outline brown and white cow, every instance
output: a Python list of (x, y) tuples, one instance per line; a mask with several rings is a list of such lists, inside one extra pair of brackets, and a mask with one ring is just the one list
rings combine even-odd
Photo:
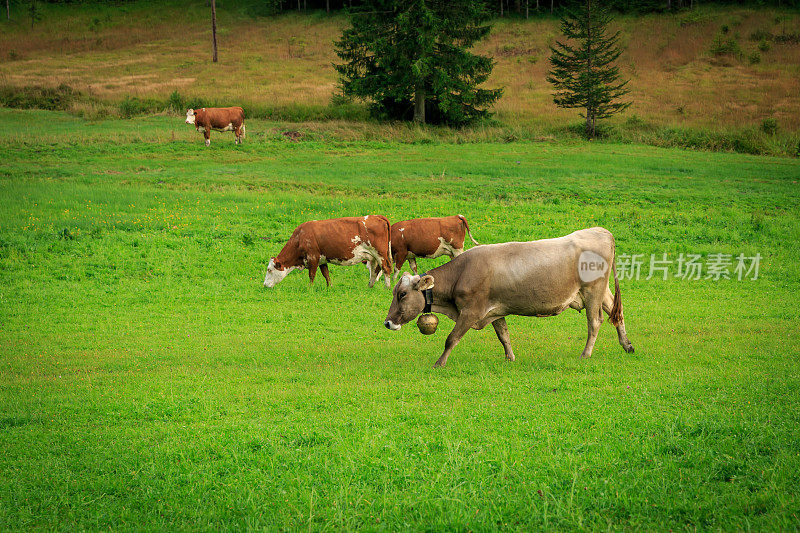
[(210, 134), (211, 130), (220, 131), (234, 131), (235, 137), (235, 144), (241, 143), (242, 139), (245, 135), (244, 112), (241, 107), (230, 107), (226, 108), (213, 108), (187, 109), (186, 123), (195, 125), (196, 130), (204, 134), (206, 147), (210, 145)]
[[(614, 262), (615, 244), (612, 234), (604, 228), (597, 227), (574, 232), (564, 237), (527, 242), (514, 242), (477, 246), (422, 276), (405, 273), (394, 289), (392, 302), (384, 325), (391, 330), (398, 330), (422, 312), (426, 306), (425, 291), (431, 291), (432, 311), (444, 314), (455, 321), (455, 327), (447, 337), (444, 351), (434, 366), (444, 366), (452, 350), (470, 328), (481, 329), (491, 323), (504, 349), (506, 358), (513, 361), (515, 357), (511, 346), (505, 316), (512, 315), (545, 317), (557, 315), (569, 307), (578, 310), (586, 309), (588, 324), (588, 338), (581, 357), (590, 357), (605, 312), (616, 327), (620, 344), (627, 353), (635, 351), (625, 331), (620, 290)], [(608, 288), (610, 272), (614, 274), (615, 294)]]
[(397, 274), (407, 258), (415, 274), (417, 270), (416, 258), (434, 258), (444, 255), (455, 257), (464, 252), (465, 235), (468, 235), (475, 245), (479, 244), (472, 236), (466, 219), (462, 214), (448, 217), (412, 219), (398, 222), (392, 225), (391, 230), (392, 257)]
[(318, 267), (330, 286), (328, 264), (351, 266), (362, 263), (366, 263), (370, 272), (369, 287), (373, 287), (379, 277), (385, 274), (385, 285), (389, 288), (391, 272), (389, 233), (390, 225), (388, 219), (383, 216), (370, 215), (362, 217), (352, 217), (304, 222), (295, 229), (289, 240), (278, 255), (270, 260), (263, 286), (271, 288), (281, 281), (293, 270), (307, 268), (312, 284)]

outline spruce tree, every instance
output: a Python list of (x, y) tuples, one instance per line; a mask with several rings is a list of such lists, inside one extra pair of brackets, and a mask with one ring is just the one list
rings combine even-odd
[(596, 121), (610, 116), (627, 108), (631, 102), (619, 102), (620, 98), (629, 92), (626, 88), (628, 81), (620, 81), (619, 68), (613, 64), (622, 52), (618, 46), (619, 32), (607, 36), (607, 28), (612, 18), (608, 9), (602, 5), (602, 0), (582, 0), (579, 6), (566, 10), (561, 22), (562, 33), (570, 41), (557, 43), (551, 48), (551, 68), (547, 80), (555, 87), (554, 101), (557, 106), (567, 108), (584, 108), (586, 138), (593, 138), (596, 133)]
[(351, 27), (345, 30), (336, 45), (336, 53), (344, 62), (334, 66), (340, 75), (340, 87), (344, 95), (368, 101), (374, 114), (386, 118), (436, 123), (463, 124), (488, 114), (487, 108), (500, 97), (502, 90), (478, 88), (488, 77), (494, 65), (494, 60), (467, 51), (474, 43), (487, 35), (490, 29), (485, 23), (488, 15), (481, 0), (366, 0), (350, 14)]

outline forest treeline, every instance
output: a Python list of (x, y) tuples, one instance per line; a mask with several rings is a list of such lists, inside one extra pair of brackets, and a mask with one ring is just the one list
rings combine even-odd
[[(763, 6), (800, 8), (800, 0), (607, 0), (607, 5), (614, 11), (622, 13), (655, 13), (688, 9), (701, 5), (742, 6), (753, 7)], [(254, 16), (267, 16), (289, 11), (338, 11), (359, 6), (363, 3), (359, 0), (217, 0), (216, 4), (218, 9), (243, 9)], [(494, 16), (507, 16), (526, 17), (546, 13), (556, 12), (576, 2), (574, 0), (484, 0), (485, 8)], [(121, 5), (149, 0), (117, 0), (112, 2), (97, 0), (43, 0), (43, 3), (58, 4), (89, 4), (96, 3)], [(27, 5), (30, 0), (17, 0), (10, 3), (15, 4)], [(195, 0), (203, 5), (210, 4), (210, 0)]]

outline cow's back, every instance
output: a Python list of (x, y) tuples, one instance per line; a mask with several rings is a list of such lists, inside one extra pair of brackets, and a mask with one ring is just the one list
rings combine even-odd
[(385, 217), (372, 215), (363, 217), (346, 217), (334, 219), (307, 221), (298, 227), (312, 234), (320, 254), (329, 259), (345, 260), (351, 258), (354, 248), (360, 244), (372, 247), (379, 251), (386, 249), (388, 253), (389, 239), (389, 223)]
[(596, 253), (609, 262), (613, 261), (614, 242), (611, 233), (601, 227), (578, 231), (563, 237), (524, 242), (511, 242), (476, 246), (439, 268), (454, 269), (457, 279), (454, 285), (454, 293), (469, 294), (477, 290), (485, 293), (488, 299), (505, 307), (510, 314), (548, 315), (560, 312), (572, 300), (583, 284), (579, 275), (578, 264), (582, 252), (589, 251)]

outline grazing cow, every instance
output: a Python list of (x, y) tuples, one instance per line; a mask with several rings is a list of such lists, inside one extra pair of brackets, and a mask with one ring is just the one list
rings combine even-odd
[(271, 288), (284, 279), (292, 270), (308, 268), (310, 281), (313, 283), (318, 266), (329, 287), (330, 283), (328, 264), (351, 266), (361, 263), (366, 263), (370, 272), (369, 287), (373, 287), (378, 278), (384, 273), (386, 287), (389, 287), (391, 272), (389, 232), (390, 226), (388, 219), (383, 216), (370, 215), (362, 217), (352, 217), (304, 222), (297, 227), (277, 257), (270, 258), (263, 286)]
[(235, 144), (241, 143), (242, 139), (245, 135), (244, 112), (241, 107), (230, 107), (226, 108), (215, 108), (187, 109), (186, 124), (192, 124), (196, 126), (196, 130), (204, 134), (206, 147), (210, 145), (210, 130), (223, 131), (234, 131), (235, 137)]
[[(444, 366), (452, 350), (470, 328), (481, 329), (491, 323), (504, 349), (506, 358), (513, 361), (514, 356), (505, 319), (506, 315), (536, 316), (540, 317), (557, 315), (568, 307), (578, 310), (586, 309), (588, 324), (588, 338), (581, 357), (590, 357), (605, 312), (616, 327), (620, 343), (626, 352), (634, 352), (625, 330), (620, 290), (614, 262), (615, 244), (612, 234), (604, 228), (597, 227), (574, 232), (564, 237), (527, 242), (514, 242), (477, 246), (422, 276), (405, 273), (394, 289), (392, 302), (384, 325), (391, 330), (397, 330), (423, 312), (432, 311), (442, 313), (455, 321), (455, 327), (447, 337), (444, 351), (434, 366)], [(608, 285), (611, 270), (614, 275), (615, 294), (611, 292)], [(426, 296), (432, 299), (432, 306), (426, 306)]]
[(391, 230), (392, 257), (397, 274), (407, 258), (414, 273), (417, 273), (416, 257), (429, 258), (435, 258), (444, 255), (455, 257), (464, 252), (465, 233), (467, 234), (475, 245), (479, 244), (472, 236), (466, 218), (462, 215), (448, 217), (415, 219), (398, 222), (392, 225)]

